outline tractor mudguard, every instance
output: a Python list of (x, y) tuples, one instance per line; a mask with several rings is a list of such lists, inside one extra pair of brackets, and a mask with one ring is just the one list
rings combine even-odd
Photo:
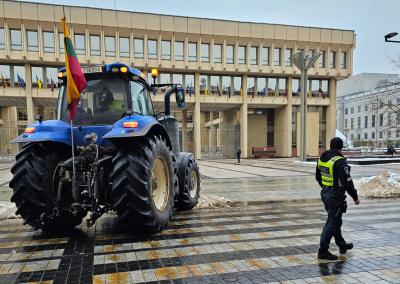
[[(151, 132), (155, 135), (162, 135), (167, 140), (167, 144), (171, 147), (171, 142), (169, 138), (168, 134), (164, 126), (155, 119), (149, 116), (134, 115), (129, 117), (125, 117), (114, 124), (113, 128), (101, 138), (111, 141), (117, 139), (133, 138), (138, 137), (143, 137), (147, 135)], [(124, 125), (131, 125), (136, 127), (127, 127)], [(130, 123), (136, 123), (134, 124), (128, 124)]]
[[(49, 121), (37, 122), (28, 126), (24, 133), (15, 138), (11, 143), (24, 143), (37, 142), (50, 141), (63, 143), (69, 145), (71, 145), (70, 125), (63, 121), (59, 120), (47, 120)], [(26, 131), (29, 130), (29, 132)]]

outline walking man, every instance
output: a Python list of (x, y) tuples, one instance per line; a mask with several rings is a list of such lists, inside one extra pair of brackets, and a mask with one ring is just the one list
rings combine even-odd
[(345, 254), (349, 250), (353, 249), (353, 244), (345, 241), (341, 233), (342, 219), (342, 214), (346, 212), (347, 207), (346, 196), (346, 191), (352, 198), (357, 206), (360, 203), (358, 197), (356, 189), (354, 187), (352, 179), (350, 175), (350, 167), (347, 163), (341, 152), (343, 145), (343, 141), (338, 137), (334, 137), (330, 142), (330, 150), (324, 152), (318, 161), (316, 169), (316, 179), (321, 187), (321, 198), (327, 212), (328, 216), (321, 235), (320, 246), (318, 253), (318, 259), (337, 260), (339, 257), (329, 252), (330, 240), (334, 237), (336, 245), (338, 246), (341, 254)]
[(236, 155), (238, 163), (240, 163), (241, 151), (240, 147), (237, 147), (236, 151)]

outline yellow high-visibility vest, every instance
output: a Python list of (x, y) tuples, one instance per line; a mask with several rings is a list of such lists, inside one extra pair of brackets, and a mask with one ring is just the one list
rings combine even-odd
[(324, 162), (319, 159), (318, 162), (318, 167), (320, 171), (321, 175), (322, 183), (324, 186), (333, 187), (333, 181), (334, 183), (333, 174), (333, 169), (335, 162), (339, 160), (344, 159), (344, 157), (339, 156), (335, 156), (326, 162)]

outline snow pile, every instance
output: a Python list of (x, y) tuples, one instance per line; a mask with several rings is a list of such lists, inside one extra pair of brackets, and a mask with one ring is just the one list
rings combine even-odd
[(355, 185), (360, 195), (365, 197), (372, 198), (381, 198), (400, 197), (400, 175), (395, 173), (385, 172), (382, 174), (377, 176), (373, 176), (368, 178), (363, 178), (359, 180), (355, 180)]
[(0, 219), (4, 219), (17, 218), (15, 214), (15, 213), (17, 209), (14, 203), (4, 201), (0, 201)]
[(241, 205), (240, 201), (233, 201), (223, 197), (211, 195), (201, 195), (201, 196), (197, 205), (196, 208), (216, 208), (231, 207), (235, 207)]

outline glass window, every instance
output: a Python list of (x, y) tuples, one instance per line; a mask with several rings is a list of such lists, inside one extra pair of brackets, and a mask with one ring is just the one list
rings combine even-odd
[(177, 84), (181, 84), (183, 87), (183, 74), (173, 74), (172, 79), (172, 83)]
[(242, 89), (241, 91), (242, 85), (242, 81), (240, 76), (237, 76), (233, 77), (233, 89), (234, 93), (232, 94), (237, 95), (242, 95)]
[(346, 119), (344, 119), (344, 124), (345, 128), (347, 128), (348, 122), (348, 120)]
[(368, 111), (368, 105), (365, 105), (364, 108), (365, 111)]
[(197, 61), (197, 43), (189, 42), (188, 45), (188, 60), (193, 62)]
[(351, 127), (350, 127), (352, 131), (354, 128), (354, 118), (351, 118)]
[(202, 43), (201, 46), (201, 61), (204, 62), (208, 62), (210, 61), (209, 54), (209, 44), (207, 43)]
[(311, 80), (311, 87), (312, 95), (315, 96), (319, 96), (320, 81), (318, 80)]
[(22, 46), (21, 31), (19, 30), (13, 29), (10, 31), (11, 37), (11, 50), (22, 50)]
[(39, 50), (38, 43), (38, 32), (36, 31), (29, 31), (28, 29), (27, 34), (27, 49), (28, 51), (32, 51), (36, 52)]
[(258, 63), (258, 47), (251, 47), (251, 55), (250, 53), (251, 59), (251, 64), (253, 65), (257, 65)]
[(358, 106), (358, 112), (361, 112), (361, 106)]
[(275, 95), (277, 91), (278, 84), (277, 83), (277, 78), (268, 78), (268, 94), (271, 95)]
[(58, 75), (57, 77), (58, 72), (58, 68), (52, 67), (46, 67), (46, 87), (49, 88), (53, 89), (57, 87), (58, 79)]
[(64, 53), (64, 35), (63, 33), (59, 33), (59, 53)]
[(290, 59), (292, 55), (292, 49), (286, 49), (285, 57), (286, 65), (287, 67), (291, 67), (292, 65), (291, 59)]
[[(171, 74), (169, 73), (161, 73), (159, 77), (159, 83), (162, 84), (170, 84), (171, 82)], [(163, 87), (160, 87), (159, 89), (162, 93), (166, 92), (169, 87), (165, 87), (167, 86)]]
[(211, 94), (219, 95), (220, 97), (221, 93), (220, 78), (219, 76), (210, 76), (210, 86)]
[(194, 95), (194, 75), (192, 74), (185, 74), (184, 77), (185, 83), (185, 87), (186, 93), (187, 93), (191, 96), (193, 93)]
[(255, 78), (253, 77), (248, 77), (247, 82), (247, 95), (255, 96), (254, 95), (256, 90), (255, 89)]
[(292, 95), (295, 96), (299, 96), (300, 94), (300, 79), (292, 79)]
[(5, 49), (5, 35), (4, 28), (0, 28), (0, 49)]
[[(0, 78), (1, 79), (0, 82), (0, 86), (4, 86), (4, 82), (6, 85), (6, 86), (10, 86), (10, 66), (8, 65), (0, 65)], [(2, 75), (3, 79), (1, 78)]]
[(371, 127), (375, 127), (376, 120), (375, 115), (372, 115), (371, 120)]
[(148, 58), (151, 59), (156, 59), (158, 58), (157, 53), (157, 40), (148, 39)]
[(383, 126), (383, 115), (382, 112), (379, 116), (379, 126)]
[(264, 96), (266, 93), (266, 78), (259, 78), (261, 77), (257, 78), (257, 95), (259, 95)]
[(184, 61), (184, 42), (178, 41), (176, 41), (175, 44), (175, 60), (178, 61)]
[(55, 33), (51, 32), (44, 31), (43, 34), (43, 42), (44, 52), (54, 53), (55, 49), (54, 48), (54, 34)]
[(222, 94), (230, 96), (232, 92), (231, 79), (231, 77), (229, 76), (222, 76)]
[(364, 127), (367, 128), (368, 128), (368, 116), (365, 116), (364, 119)]
[(144, 44), (143, 39), (135, 38), (134, 41), (134, 57), (137, 58), (144, 58)]
[(347, 67), (346, 52), (340, 52), (340, 65), (341, 69), (346, 69)]
[(318, 60), (318, 66), (321, 68), (325, 68), (325, 51), (320, 51), (320, 55), (321, 54)]
[(162, 40), (162, 59), (165, 60), (170, 60), (171, 58), (171, 41)]
[(127, 37), (120, 37), (119, 40), (119, 53), (120, 57), (130, 57), (130, 39)]
[(239, 46), (238, 49), (238, 63), (241, 64), (246, 64), (246, 47), (244, 46)]
[(336, 52), (332, 51), (331, 50), (329, 59), (330, 61), (330, 67), (331, 69), (336, 68)]
[(106, 56), (110, 56), (114, 57), (116, 54), (115, 37), (113, 36), (105, 36), (105, 54)]
[(345, 108), (345, 115), (349, 114), (348, 113), (348, 108)]
[(201, 75), (200, 78), (200, 94), (203, 94), (208, 95), (208, 76), (206, 75)]
[(283, 96), (287, 96), (287, 89), (286, 82), (286, 78), (279, 78), (278, 81), (278, 86), (279, 94)]
[(85, 48), (85, 36), (82, 34), (75, 34), (74, 39), (75, 37), (75, 46), (74, 46), (76, 54), (79, 54), (84, 55), (86, 53)]
[(321, 90), (324, 97), (328, 97), (329, 95), (328, 84), (328, 80), (321, 80)]
[(269, 65), (269, 47), (263, 47), (262, 52), (262, 64), (265, 65)]
[(227, 64), (233, 64), (234, 62), (234, 46), (232, 45), (227, 45), (226, 48), (225, 60)]
[(20, 120), (24, 120), (24, 121), (28, 120), (27, 108), (17, 108), (17, 119)]
[(14, 86), (19, 87), (25, 87), (26, 83), (25, 76), (25, 67), (23, 66), (14, 66), (14, 83), (13, 81)]
[(101, 55), (100, 46), (100, 36), (96, 35), (90, 35), (90, 54), (93, 56), (99, 56)]
[(214, 58), (214, 63), (222, 63), (222, 45), (220, 44), (214, 44), (213, 54)]
[(355, 113), (354, 112), (354, 107), (350, 107), (352, 108), (349, 110), (351, 110), (351, 114)]
[(38, 87), (43, 88), (43, 67), (31, 67), (31, 73), (32, 87)]
[(281, 49), (279, 48), (274, 48), (274, 66), (280, 66), (281, 64)]

